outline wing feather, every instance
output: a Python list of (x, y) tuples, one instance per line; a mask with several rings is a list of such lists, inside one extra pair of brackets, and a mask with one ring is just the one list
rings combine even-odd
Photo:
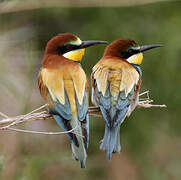
[(133, 66), (132, 67), (129, 63), (119, 60), (121, 59), (117, 60), (107, 59), (109, 60), (99, 61), (93, 69), (92, 77), (93, 97), (92, 99), (96, 101), (100, 108), (108, 126), (111, 127), (123, 122), (127, 114), (128, 109), (131, 103), (135, 93), (135, 88), (139, 80), (139, 74)]
[(85, 91), (87, 79), (85, 74), (83, 70), (81, 69), (83, 68), (78, 68), (78, 69), (73, 72), (72, 72), (71, 76), (73, 81), (74, 86), (77, 98), (80, 105), (82, 104)]
[(56, 101), (58, 98), (58, 100), (61, 104), (65, 104), (64, 86), (64, 83), (62, 71), (51, 69), (50, 70), (45, 68), (44, 67), (41, 71), (42, 80), (44, 84), (48, 89), (52, 99), (54, 100), (52, 101)]
[[(40, 73), (39, 84), (40, 89), (41, 93), (45, 100), (47, 100), (47, 95), (51, 101), (52, 105), (49, 109), (50, 113), (52, 114), (59, 125), (64, 131), (68, 131), (72, 129), (73, 121), (72, 123), (72, 118), (79, 120), (81, 124), (82, 132), (83, 136), (85, 136), (84, 141), (85, 147), (88, 147), (89, 132), (88, 125), (88, 84), (86, 76), (84, 72), (81, 68), (77, 67), (73, 68), (68, 68), (64, 69), (60, 68), (61, 69), (49, 69), (43, 68)], [(75, 135), (69, 132), (68, 136), (74, 143), (74, 144), (78, 146), (78, 141)]]
[(38, 76), (38, 87), (39, 85), (40, 92), (42, 96), (49, 105), (51, 107), (53, 107), (53, 103), (49, 93), (48, 89), (44, 83), (43, 80), (41, 72), (41, 70)]
[(108, 72), (109, 72), (107, 67), (102, 66), (96, 70), (94, 74), (94, 78), (96, 79), (97, 83), (97, 87), (100, 92), (102, 92), (103, 96), (105, 94), (107, 85)]

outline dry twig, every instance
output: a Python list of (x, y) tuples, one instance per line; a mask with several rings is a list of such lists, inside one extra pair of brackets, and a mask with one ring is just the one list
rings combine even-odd
[[(47, 132), (33, 131), (20, 129), (12, 128), (12, 126), (17, 125), (21, 123), (33, 121), (38, 120), (53, 120), (53, 118), (46, 110), (40, 111), (41, 110), (49, 106), (46, 104), (42, 106), (25, 115), (21, 115), (14, 117), (9, 117), (3, 113), (1, 112), (0, 111), (0, 116), (1, 116), (5, 119), (0, 120), (0, 127), (1, 125), (0, 130), (12, 130), (18, 132), (22, 132), (38, 134), (54, 135), (70, 133), (70, 132), (75, 134), (74, 130), (77, 128), (78, 127), (76, 127), (69, 131), (59, 132)], [(139, 94), (139, 100), (138, 104), (136, 108), (166, 108), (166, 105), (160, 105), (150, 104), (154, 101), (150, 99), (149, 95), (149, 91), (145, 91), (145, 92)], [(89, 115), (96, 117), (102, 117), (99, 107), (89, 107)], [(80, 136), (82, 135), (78, 134), (76, 134)], [(142, 97), (145, 96), (147, 97)], [(140, 98), (141, 97), (143, 98)], [(41, 112), (38, 112), (39, 111)]]

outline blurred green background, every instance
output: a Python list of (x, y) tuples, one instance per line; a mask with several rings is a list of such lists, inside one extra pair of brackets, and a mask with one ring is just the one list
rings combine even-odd
[[(127, 5), (123, 7), (81, 8), (66, 8), (56, 7), (38, 8), (4, 13), (0, 13), (0, 111), (10, 116), (15, 116), (21, 114), (27, 113), (43, 104), (44, 102), (39, 93), (37, 82), (37, 77), (46, 44), (48, 40), (59, 33), (66, 32), (70, 32), (75, 34), (83, 40), (106, 40), (110, 42), (119, 38), (129, 38), (133, 39), (141, 45), (159, 43), (165, 45), (161, 48), (157, 49), (145, 53), (143, 63), (141, 67), (143, 71), (142, 86), (141, 91), (150, 90), (150, 94), (155, 104), (167, 104), (168, 109), (141, 109), (137, 110), (121, 125), (121, 136), (122, 152), (113, 156), (112, 161), (109, 162), (106, 157), (106, 153), (99, 150), (99, 143), (103, 136), (104, 128), (104, 120), (90, 117), (90, 131), (91, 135), (88, 153), (87, 166), (85, 170), (80, 169), (78, 163), (72, 159), (71, 154), (70, 145), (65, 135), (53, 136), (25, 134), (6, 131), (0, 131), (0, 179), (7, 180), (67, 180), (71, 179), (78, 180), (88, 179), (101, 180), (145, 180), (180, 180), (181, 178), (181, 104), (181, 77), (180, 73), (181, 67), (181, 1), (173, 2), (160, 2), (138, 5)], [(93, 65), (102, 57), (105, 45), (88, 48), (84, 57), (83, 63), (83, 67), (89, 78)], [(53, 122), (38, 121), (22, 125), (23, 128), (44, 131), (59, 131), (58, 126)], [(2, 1), (1, 3), (8, 3), (8, 1)]]

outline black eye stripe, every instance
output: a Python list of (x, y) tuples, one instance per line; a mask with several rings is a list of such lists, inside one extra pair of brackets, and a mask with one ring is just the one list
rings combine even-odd
[(120, 54), (123, 59), (126, 59), (130, 57), (130, 54), (127, 52), (121, 52), (121, 54)]
[(69, 44), (67, 44), (65, 48), (67, 48), (65, 49), (71, 51), (73, 49), (73, 45)]
[(132, 55), (134, 54), (134, 50), (133, 49), (129, 49), (128, 52), (131, 56)]
[(140, 52), (138, 51), (140, 50), (134, 49), (130, 48), (132, 49), (127, 50), (129, 51), (121, 52), (121, 56), (123, 59), (127, 59), (131, 56)]
[(75, 50), (79, 48), (80, 47), (75, 45), (69, 44), (66, 45), (57, 47), (57, 54), (61, 55), (73, 50)]

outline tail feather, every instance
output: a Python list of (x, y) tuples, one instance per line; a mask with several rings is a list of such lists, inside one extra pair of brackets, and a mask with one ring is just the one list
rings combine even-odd
[(79, 161), (80, 165), (81, 168), (85, 168), (86, 167), (85, 163), (86, 165), (86, 160), (87, 154), (85, 148), (80, 148), (79, 146), (79, 148), (73, 144), (71, 144), (72, 148), (72, 156), (75, 160)]
[[(81, 168), (85, 168), (85, 164), (87, 156), (86, 147), (88, 146), (88, 142), (87, 141), (85, 146), (84, 138), (76, 134), (84, 135), (85, 135), (85, 131), (84, 134), (83, 133), (81, 124), (82, 123), (78, 120), (76, 115), (72, 116), (72, 119), (70, 120), (65, 120), (61, 117), (58, 115), (53, 115), (53, 116), (60, 127), (65, 131), (71, 130), (71, 129), (75, 128), (74, 132), (76, 133), (70, 133), (66, 134), (71, 141), (72, 153), (73, 158), (80, 162), (80, 164)], [(88, 135), (88, 132), (87, 133)]]
[(120, 143), (120, 134), (119, 136), (120, 125), (119, 125), (115, 127), (109, 128), (106, 124), (105, 129), (104, 137), (100, 146), (100, 149), (103, 150), (107, 151), (107, 154), (108, 160), (111, 160), (112, 154), (114, 152), (120, 152), (121, 148)]
[(119, 153), (121, 151), (120, 138), (120, 131), (119, 133), (120, 129), (120, 125), (119, 128), (117, 135), (117, 139), (113, 152), (115, 153)]
[[(76, 137), (78, 141), (79, 146), (77, 146), (73, 143), (71, 143), (72, 151), (72, 155), (75, 159), (79, 161), (80, 163), (81, 168), (85, 168), (85, 164), (87, 156), (87, 154), (84, 141), (83, 137), (82, 137), (78, 135), (76, 135)], [(72, 127), (75, 128), (75, 127), (77, 128), (73, 131), (77, 134), (83, 135), (81, 124), (81, 122), (77, 120), (77, 116), (72, 116), (73, 120), (71, 122)]]
[[(70, 123), (70, 121), (62, 118), (61, 116), (57, 115), (53, 115), (54, 118), (58, 124), (64, 131), (68, 131), (72, 129), (73, 128)], [(66, 134), (71, 141), (72, 142), (76, 145), (79, 146), (79, 145), (76, 135), (72, 133), (68, 133)]]

